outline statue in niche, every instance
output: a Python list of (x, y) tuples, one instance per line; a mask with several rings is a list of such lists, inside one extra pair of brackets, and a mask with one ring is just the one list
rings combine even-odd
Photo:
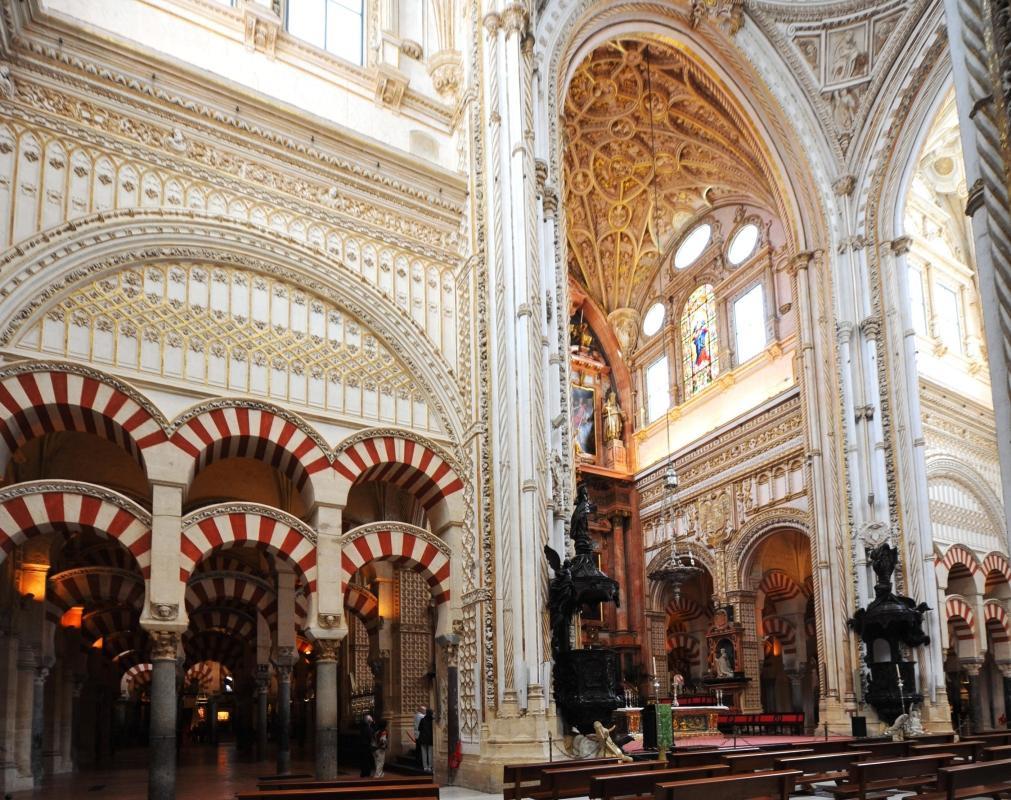
[(624, 415), (618, 403), (616, 394), (613, 388), (608, 390), (603, 409), (604, 425), (604, 442), (621, 441), (623, 429)]
[(720, 648), (717, 656), (715, 660), (715, 669), (717, 677), (734, 677), (734, 667), (731, 654), (729, 652), (728, 647), (725, 646)]

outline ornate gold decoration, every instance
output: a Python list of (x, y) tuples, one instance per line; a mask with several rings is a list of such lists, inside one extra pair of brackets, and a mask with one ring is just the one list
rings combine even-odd
[[(644, 41), (617, 40), (596, 49), (575, 72), (565, 104), (566, 146), (564, 164), (569, 270), (606, 312), (637, 305), (636, 295), (649, 281), (657, 266), (657, 247), (667, 249), (686, 221), (718, 201), (743, 197), (770, 208), (776, 208), (773, 189), (765, 176), (761, 146), (751, 126), (716, 81), (686, 53), (657, 42), (649, 42), (653, 95), (647, 96)], [(660, 232), (653, 230), (651, 113), (655, 128)]]

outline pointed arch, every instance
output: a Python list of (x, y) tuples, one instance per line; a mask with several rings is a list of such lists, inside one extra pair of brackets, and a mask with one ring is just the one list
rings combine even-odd
[(451, 552), (444, 542), (421, 528), (404, 523), (387, 522), (364, 525), (347, 532), (341, 552), (341, 592), (346, 593), (353, 577), (363, 566), (371, 562), (387, 560), (410, 566), (422, 574), (428, 584), (437, 605), (448, 603), (450, 596), (450, 586)]
[(166, 441), (165, 419), (149, 401), (127, 384), (92, 368), (68, 363), (33, 360), (0, 367), (0, 466), (5, 468), (12, 453), (29, 441), (45, 434), (60, 431), (73, 431), (93, 434), (109, 440), (121, 447), (145, 470), (143, 450)]
[(329, 468), (331, 460), (328, 447), (320, 434), (298, 415), (268, 403), (241, 399), (216, 399), (195, 406), (173, 420), (171, 442), (190, 458), (189, 477), (191, 482), (196, 473), (215, 461), (231, 457), (251, 458), (270, 465), (290, 478), (298, 491), (305, 492), (310, 483), (310, 477)]
[(316, 535), (306, 524), (294, 517), (271, 507), (248, 503), (210, 505), (183, 518), (180, 563), (180, 580), (186, 582), (196, 565), (203, 557), (217, 549), (246, 543), (263, 548), (292, 563), (311, 592), (315, 590), (317, 573), (316, 560)]
[(0, 490), (0, 562), (15, 548), (29, 538), (62, 529), (87, 530), (118, 541), (132, 554), (144, 578), (150, 577), (151, 563), (151, 515), (127, 497), (105, 488), (76, 481), (43, 480), (20, 483)]

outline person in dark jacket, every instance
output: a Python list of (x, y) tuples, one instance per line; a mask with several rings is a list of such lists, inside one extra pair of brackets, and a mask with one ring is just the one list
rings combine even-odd
[(421, 753), (422, 768), (426, 773), (433, 773), (433, 728), (434, 720), (432, 711), (429, 707), (419, 724), (418, 743), (418, 747)]
[(372, 776), (374, 769), (374, 763), (373, 752), (375, 733), (373, 716), (366, 714), (362, 719), (359, 725), (360, 767), (360, 777), (368, 777)]

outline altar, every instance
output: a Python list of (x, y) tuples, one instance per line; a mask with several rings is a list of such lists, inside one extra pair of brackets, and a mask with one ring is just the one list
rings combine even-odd
[[(648, 749), (657, 749), (658, 745), (669, 746), (678, 738), (721, 735), (718, 726), (718, 715), (728, 713), (728, 707), (720, 705), (682, 705), (676, 706), (663, 703), (648, 705), (642, 709), (641, 718), (643, 737), (643, 746)], [(669, 733), (665, 730), (669, 722)]]

